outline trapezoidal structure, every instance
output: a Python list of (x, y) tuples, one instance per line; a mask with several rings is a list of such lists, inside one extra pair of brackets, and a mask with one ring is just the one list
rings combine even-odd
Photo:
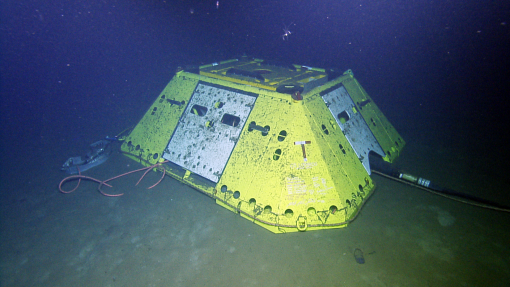
[(371, 176), (369, 153), (375, 154), (392, 163), (406, 144), (358, 82), (351, 71), (339, 73), (298, 65), (287, 65), (255, 59), (240, 58), (179, 71), (167, 85), (144, 116), (127, 137), (121, 148), (123, 154), (147, 166), (162, 162), (166, 174), (214, 198), (218, 204), (275, 233), (315, 230), (344, 227), (354, 219), (375, 188)]

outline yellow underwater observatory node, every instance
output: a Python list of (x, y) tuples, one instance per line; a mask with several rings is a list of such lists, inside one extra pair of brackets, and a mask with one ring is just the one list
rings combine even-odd
[(121, 147), (122, 153), (146, 166), (161, 163), (167, 174), (215, 199), (218, 204), (275, 233), (326, 229), (344, 227), (354, 219), (376, 187), (370, 176), (369, 153), (376, 154), (391, 163), (400, 153), (405, 143), (358, 82), (351, 71), (340, 73), (299, 65), (282, 65), (278, 63), (245, 57), (183, 70), (177, 73), (164, 89), (144, 116), (127, 137)]

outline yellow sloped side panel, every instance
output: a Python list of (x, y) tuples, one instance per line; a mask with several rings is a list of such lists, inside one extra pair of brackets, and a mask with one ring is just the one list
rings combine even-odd
[[(295, 102), (283, 99), (260, 94), (247, 122), (257, 126), (269, 128), (267, 135), (256, 129), (250, 129), (249, 124), (245, 127), (217, 186), (217, 202), (235, 212), (276, 233), (341, 227), (345, 225), (357, 210), (351, 195), (359, 192), (359, 184), (367, 185), (365, 178), (366, 173), (359, 161), (354, 167), (342, 167), (338, 157), (341, 152), (343, 159), (349, 157), (352, 162), (352, 154), (346, 155), (339, 149), (331, 149), (337, 142), (329, 143), (333, 137), (344, 136), (339, 134), (324, 137), (318, 129), (317, 122), (301, 101)], [(330, 114), (323, 102), (319, 113)], [(359, 172), (359, 176), (352, 177), (352, 172)], [(365, 190), (373, 189), (372, 185)]]
[(194, 77), (188, 77), (186, 73), (182, 72), (174, 77), (167, 85), (141, 120), (126, 139), (121, 147), (122, 152), (145, 165), (151, 165), (157, 163), (160, 159), (178, 122), (178, 121), (188, 102), (198, 82)]
[(305, 99), (305, 104), (313, 124), (311, 124), (311, 129), (315, 134), (321, 147), (322, 154), (325, 162), (331, 173), (347, 213), (349, 220), (353, 216), (371, 194), (375, 186), (362, 164), (330, 112), (319, 94), (315, 94)]
[(391, 123), (387, 119), (356, 79), (350, 76), (343, 79), (343, 83), (358, 108), (358, 110), (361, 114), (386, 154), (385, 160), (391, 162), (398, 156), (405, 145), (405, 141), (401, 137)]

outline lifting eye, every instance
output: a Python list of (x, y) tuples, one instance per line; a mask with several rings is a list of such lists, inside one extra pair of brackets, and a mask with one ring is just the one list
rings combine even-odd
[(281, 149), (277, 149), (277, 151), (276, 149), (273, 155), (273, 160), (278, 160), (280, 157), (282, 153)]
[(284, 130), (283, 130), (279, 133), (278, 137), (278, 141), (284, 141), (287, 135), (287, 132)]
[(323, 131), (326, 135), (329, 135), (329, 131), (325, 125), (323, 123), (321, 127)]

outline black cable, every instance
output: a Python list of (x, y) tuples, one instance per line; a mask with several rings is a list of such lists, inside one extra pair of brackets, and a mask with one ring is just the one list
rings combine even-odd
[[(394, 180), (412, 185), (434, 193), (434, 194), (443, 195), (448, 198), (464, 203), (474, 205), (480, 207), (488, 208), (499, 211), (510, 212), (510, 206), (502, 204), (476, 196), (442, 187), (428, 180), (410, 175), (404, 173), (379, 157), (370, 154), (370, 166), (372, 171), (391, 179)], [(473, 202), (464, 201), (453, 198), (453, 197), (465, 199)], [(475, 205), (471, 202), (480, 203)]]

